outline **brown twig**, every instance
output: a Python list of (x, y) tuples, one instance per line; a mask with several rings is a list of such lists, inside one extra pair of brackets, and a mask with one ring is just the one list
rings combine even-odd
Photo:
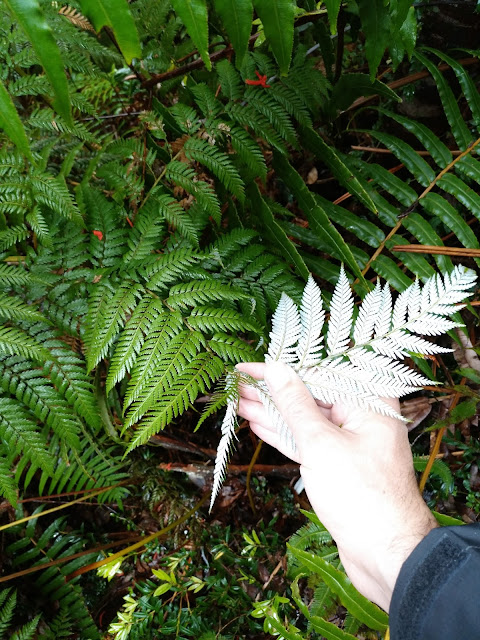
[[(351, 150), (356, 150), (373, 153), (384, 154), (392, 154), (393, 152), (389, 149), (379, 147), (375, 147), (356, 145), (351, 145)], [(430, 157), (431, 153), (427, 151), (423, 150), (415, 150), (415, 153), (421, 156)], [(453, 156), (459, 155), (464, 152), (460, 150), (450, 150)]]
[(473, 249), (450, 247), (431, 245), (424, 245), (411, 244), (407, 245), (395, 245), (390, 251), (397, 252), (401, 252), (425, 254), (431, 254), (444, 255), (460, 257), (467, 257), (480, 258), (480, 249)]
[(248, 467), (246, 481), (246, 485), (248, 497), (253, 514), (255, 515), (256, 511), (250, 482), (254, 466), (262, 447), (263, 441), (259, 440), (255, 450)]

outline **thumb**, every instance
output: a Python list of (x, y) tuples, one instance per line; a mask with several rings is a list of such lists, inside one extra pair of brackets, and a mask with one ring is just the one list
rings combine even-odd
[(321, 412), (308, 389), (301, 379), (291, 367), (283, 363), (277, 362), (265, 364), (264, 379), (274, 403), (288, 426), (293, 436), (300, 454), (306, 450), (313, 437), (317, 437), (326, 428), (331, 428), (331, 424)]

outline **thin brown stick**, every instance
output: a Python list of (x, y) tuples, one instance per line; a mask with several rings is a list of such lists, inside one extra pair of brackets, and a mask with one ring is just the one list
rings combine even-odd
[(253, 514), (255, 515), (256, 511), (250, 482), (254, 466), (262, 447), (263, 441), (259, 440), (255, 450), (248, 467), (246, 481), (246, 485), (248, 497)]
[[(378, 147), (365, 146), (357, 145), (351, 145), (351, 150), (356, 150), (373, 153), (384, 154), (392, 154), (393, 152), (389, 149)], [(421, 156), (430, 157), (431, 153), (427, 151), (423, 150), (415, 150), (415, 153)], [(450, 150), (453, 156), (459, 155), (464, 152), (460, 150)]]
[(412, 244), (408, 245), (395, 245), (390, 251), (397, 252), (402, 252), (424, 254), (431, 254), (444, 255), (460, 257), (467, 257), (480, 258), (480, 249), (473, 249), (450, 247), (431, 245), (423, 245)]

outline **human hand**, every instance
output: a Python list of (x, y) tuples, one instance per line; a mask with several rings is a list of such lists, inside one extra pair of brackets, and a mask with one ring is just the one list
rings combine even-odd
[[(317, 403), (294, 370), (284, 363), (242, 363), (237, 369), (265, 382), (278, 410), (289, 427), (297, 445), (297, 450), (293, 455), (271, 425), (257, 392), (253, 387), (242, 386), (238, 413), (249, 422), (252, 429), (260, 438), (300, 464), (300, 470), (310, 502), (320, 520), (329, 531), (336, 542), (343, 565), (352, 582), (361, 593), (388, 611), (393, 590), (402, 564), (425, 535), (437, 525), (417, 487), (406, 426), (399, 420), (349, 406), (338, 404), (328, 406)], [(399, 412), (398, 399), (388, 401)]]

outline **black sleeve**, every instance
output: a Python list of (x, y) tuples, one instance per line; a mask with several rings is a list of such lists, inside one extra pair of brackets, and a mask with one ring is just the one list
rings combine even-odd
[(391, 640), (480, 640), (480, 523), (471, 525), (446, 527), (432, 530), (407, 559), (402, 567), (394, 589), (390, 609), (390, 624)]

